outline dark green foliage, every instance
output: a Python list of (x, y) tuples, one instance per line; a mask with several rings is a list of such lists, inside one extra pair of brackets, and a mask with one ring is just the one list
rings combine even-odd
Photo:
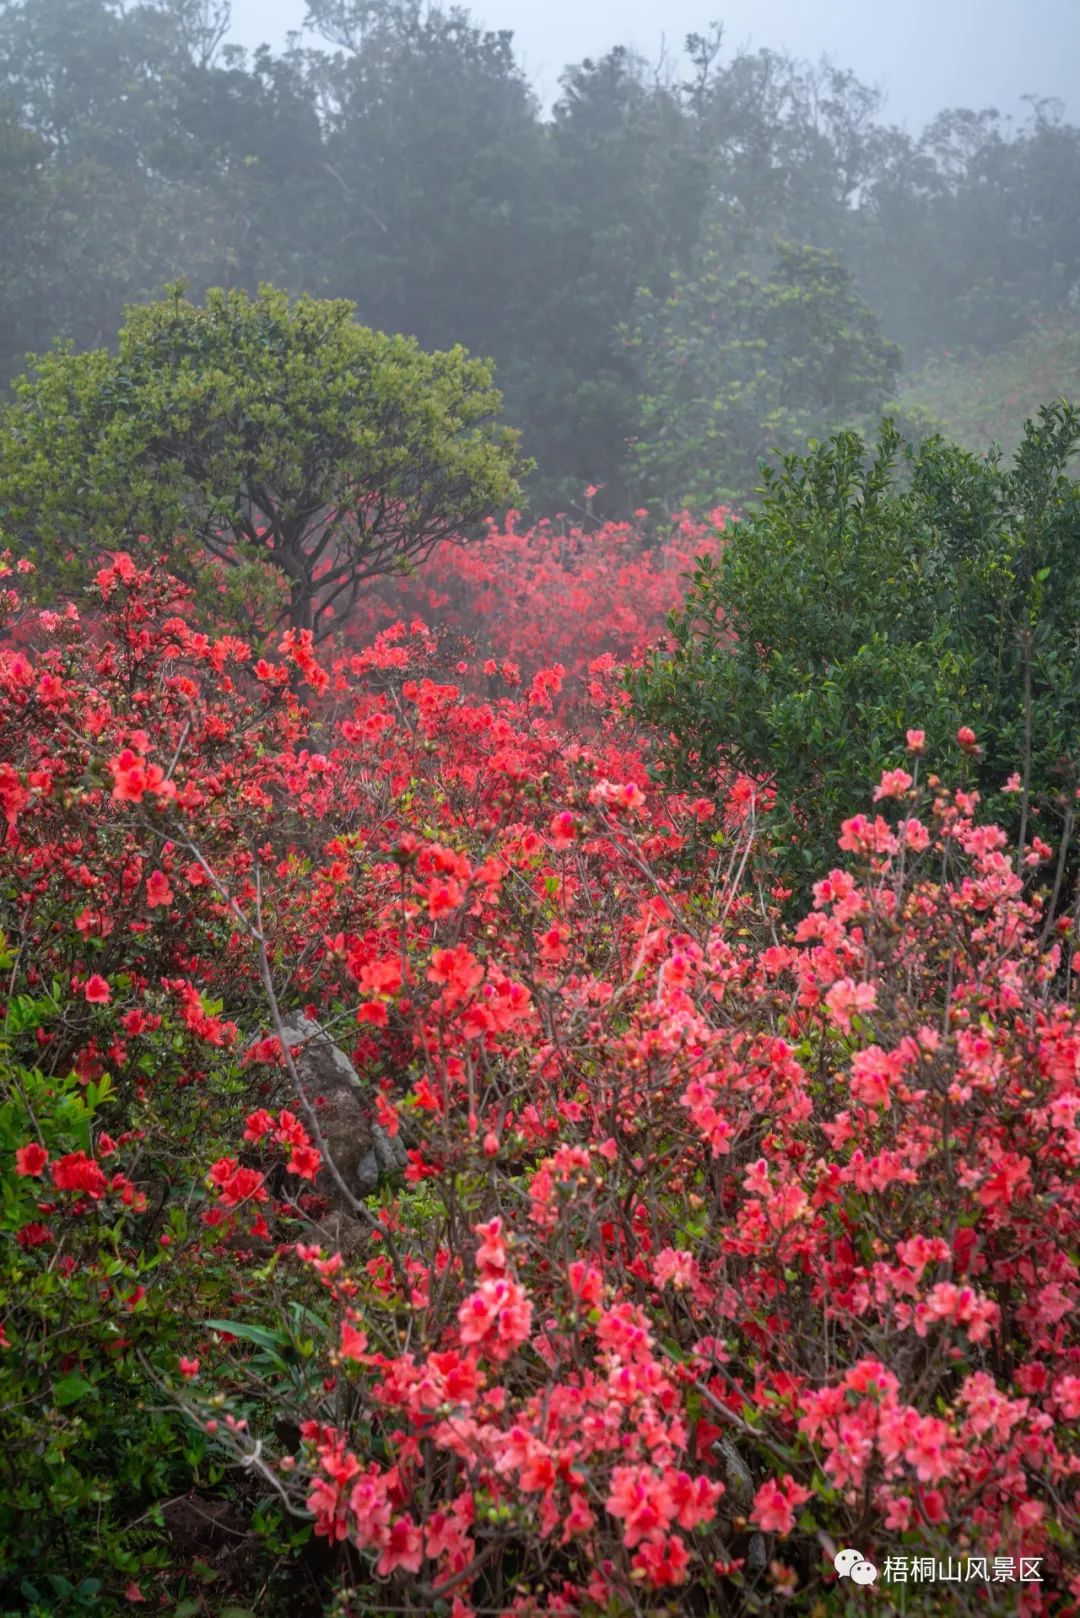
[(846, 237), (845, 253), (866, 296), (880, 313), (887, 333), (900, 342), (911, 365), (944, 350), (991, 354), (1023, 333), (1037, 317), (1069, 309), (1080, 273), (1080, 129), (1064, 121), (1059, 104), (1034, 99), (1028, 121), (1014, 132), (996, 111), (946, 110), (916, 138), (894, 130), (878, 132), (879, 153)]
[(710, 183), (708, 164), (676, 88), (648, 81), (643, 63), (621, 48), (598, 61), (587, 61), (564, 74), (547, 141), (552, 211), (538, 250), (547, 282), (526, 324), (519, 419), (532, 427), (525, 433), (543, 478), (537, 494), (549, 506), (576, 500), (588, 482), (604, 484), (597, 510), (624, 512), (634, 504), (631, 444), (640, 432), (640, 369), (621, 332), (642, 286), (662, 294), (672, 272), (690, 261)]
[(385, 336), (355, 323), (352, 305), (303, 297), (291, 304), (285, 294), (265, 286), (253, 300), (242, 292), (212, 291), (203, 308), (187, 302), (177, 286), (164, 301), (130, 310), (114, 356), (103, 349), (77, 355), (62, 347), (38, 360), (0, 424), (0, 524), (29, 550), (56, 559), (71, 551), (85, 568), (104, 550), (148, 535), (182, 576), (191, 576), (208, 556), (230, 565), (267, 564), (288, 584), (290, 623), (320, 635), (347, 616), (365, 580), (421, 555), (448, 535), (465, 536), (516, 494), (516, 434), (493, 423), (500, 403), (487, 362), (471, 359), (460, 349), (428, 355), (410, 338)]
[[(886, 424), (870, 457), (857, 434), (839, 434), (806, 456), (791, 455), (767, 480), (761, 508), (730, 530), (720, 562), (698, 566), (683, 610), (674, 618), (675, 652), (656, 655), (634, 684), (640, 709), (672, 737), (668, 765), (675, 781), (702, 782), (722, 758), (770, 779), (782, 806), (793, 805), (786, 830), (799, 835), (794, 865), (802, 876), (835, 862), (835, 829), (841, 819), (865, 808), (865, 783), (883, 769), (905, 763), (905, 730), (924, 729), (928, 767), (952, 778), (961, 762), (954, 739), (960, 725), (973, 728), (982, 751), (969, 778), (1018, 838), (1071, 836), (1080, 774), (1080, 487), (1064, 470), (1080, 439), (1078, 412), (1060, 403), (1029, 423), (1012, 469), (933, 438), (915, 452)], [(1002, 796), (1001, 789), (1015, 771), (1029, 790)]]
[(322, 136), (309, 88), (300, 90), (295, 59), (259, 53), (250, 62), (218, 49), (228, 7), (191, 0), (122, 8), (105, 0), (25, 0), (0, 11), (0, 102), (36, 145), (36, 163), (24, 173), (14, 238), (6, 211), (6, 249), (15, 255), (5, 292), (9, 316), (0, 351), (6, 380), (20, 371), (26, 352), (43, 350), (60, 334), (82, 349), (114, 341), (127, 302), (159, 296), (163, 285), (182, 273), (199, 293), (214, 283), (256, 285), (273, 261), (277, 279), (298, 290), (296, 220), (306, 215), (305, 234), (318, 218)]

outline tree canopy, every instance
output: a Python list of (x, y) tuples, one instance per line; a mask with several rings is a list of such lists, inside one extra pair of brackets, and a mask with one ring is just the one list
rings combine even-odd
[(365, 580), (428, 553), (442, 538), (468, 538), (493, 511), (513, 501), (520, 462), (516, 433), (494, 421), (501, 402), (488, 364), (460, 349), (426, 354), (412, 338), (384, 335), (357, 324), (351, 303), (301, 297), (293, 302), (280, 290), (210, 291), (202, 307), (187, 301), (179, 284), (160, 302), (130, 309), (115, 354), (101, 348), (78, 354), (62, 345), (37, 359), (0, 423), (0, 524), (29, 551), (90, 561), (105, 548), (146, 535), (187, 578), (206, 556), (230, 566), (268, 563), (287, 583), (289, 622), (322, 637), (350, 611)]

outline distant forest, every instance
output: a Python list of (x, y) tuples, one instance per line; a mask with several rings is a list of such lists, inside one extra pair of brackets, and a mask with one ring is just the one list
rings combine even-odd
[(495, 360), (505, 411), (537, 466), (529, 486), (534, 512), (555, 512), (597, 485), (596, 509), (606, 515), (744, 494), (767, 447), (878, 413), (925, 362), (998, 355), (1030, 334), (1080, 318), (1080, 132), (1054, 103), (1033, 98), (1016, 125), (992, 110), (946, 109), (917, 136), (883, 122), (880, 96), (841, 66), (811, 66), (770, 50), (729, 53), (720, 31), (691, 38), (680, 64), (647, 64), (622, 47), (565, 69), (553, 110), (545, 113), (516, 58), (511, 34), (487, 32), (464, 11), (374, 0), (310, 0), (307, 23), (324, 44), (248, 53), (226, 43), (229, 9), (219, 0), (170, 0), (128, 7), (111, 0), (22, 0), (0, 9), (0, 386), (60, 336), (80, 348), (111, 343), (127, 303), (145, 301), (182, 276), (195, 297), (211, 286), (254, 288), (261, 282), (355, 302), (360, 321), (440, 349), (459, 344)]

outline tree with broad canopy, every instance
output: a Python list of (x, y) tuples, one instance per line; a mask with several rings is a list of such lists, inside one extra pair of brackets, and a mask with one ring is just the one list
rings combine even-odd
[(366, 580), (424, 558), (442, 539), (476, 537), (486, 516), (514, 501), (521, 469), (517, 434), (495, 421), (501, 401), (489, 363), (460, 349), (428, 354), (408, 337), (380, 334), (357, 323), (351, 302), (298, 297), (264, 285), (256, 295), (212, 289), (202, 307), (190, 303), (177, 282), (161, 301), (128, 310), (115, 355), (102, 348), (77, 354), (63, 344), (33, 361), (0, 425), (0, 522), (9, 536), (48, 561), (86, 566), (104, 549), (146, 536), (181, 577), (205, 577), (207, 564), (240, 568), (242, 590), (270, 565), (286, 586), (282, 617), (320, 640), (349, 615)]

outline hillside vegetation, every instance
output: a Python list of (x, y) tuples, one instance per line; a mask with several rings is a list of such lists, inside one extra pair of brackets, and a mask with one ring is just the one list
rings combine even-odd
[(946, 353), (933, 357), (903, 381), (898, 394), (899, 409), (911, 418), (922, 415), (940, 426), (949, 438), (977, 454), (998, 443), (1008, 457), (1018, 448), (1023, 424), (1042, 404), (1057, 397), (1080, 403), (1080, 320), (1043, 320), (996, 352), (963, 356)]

